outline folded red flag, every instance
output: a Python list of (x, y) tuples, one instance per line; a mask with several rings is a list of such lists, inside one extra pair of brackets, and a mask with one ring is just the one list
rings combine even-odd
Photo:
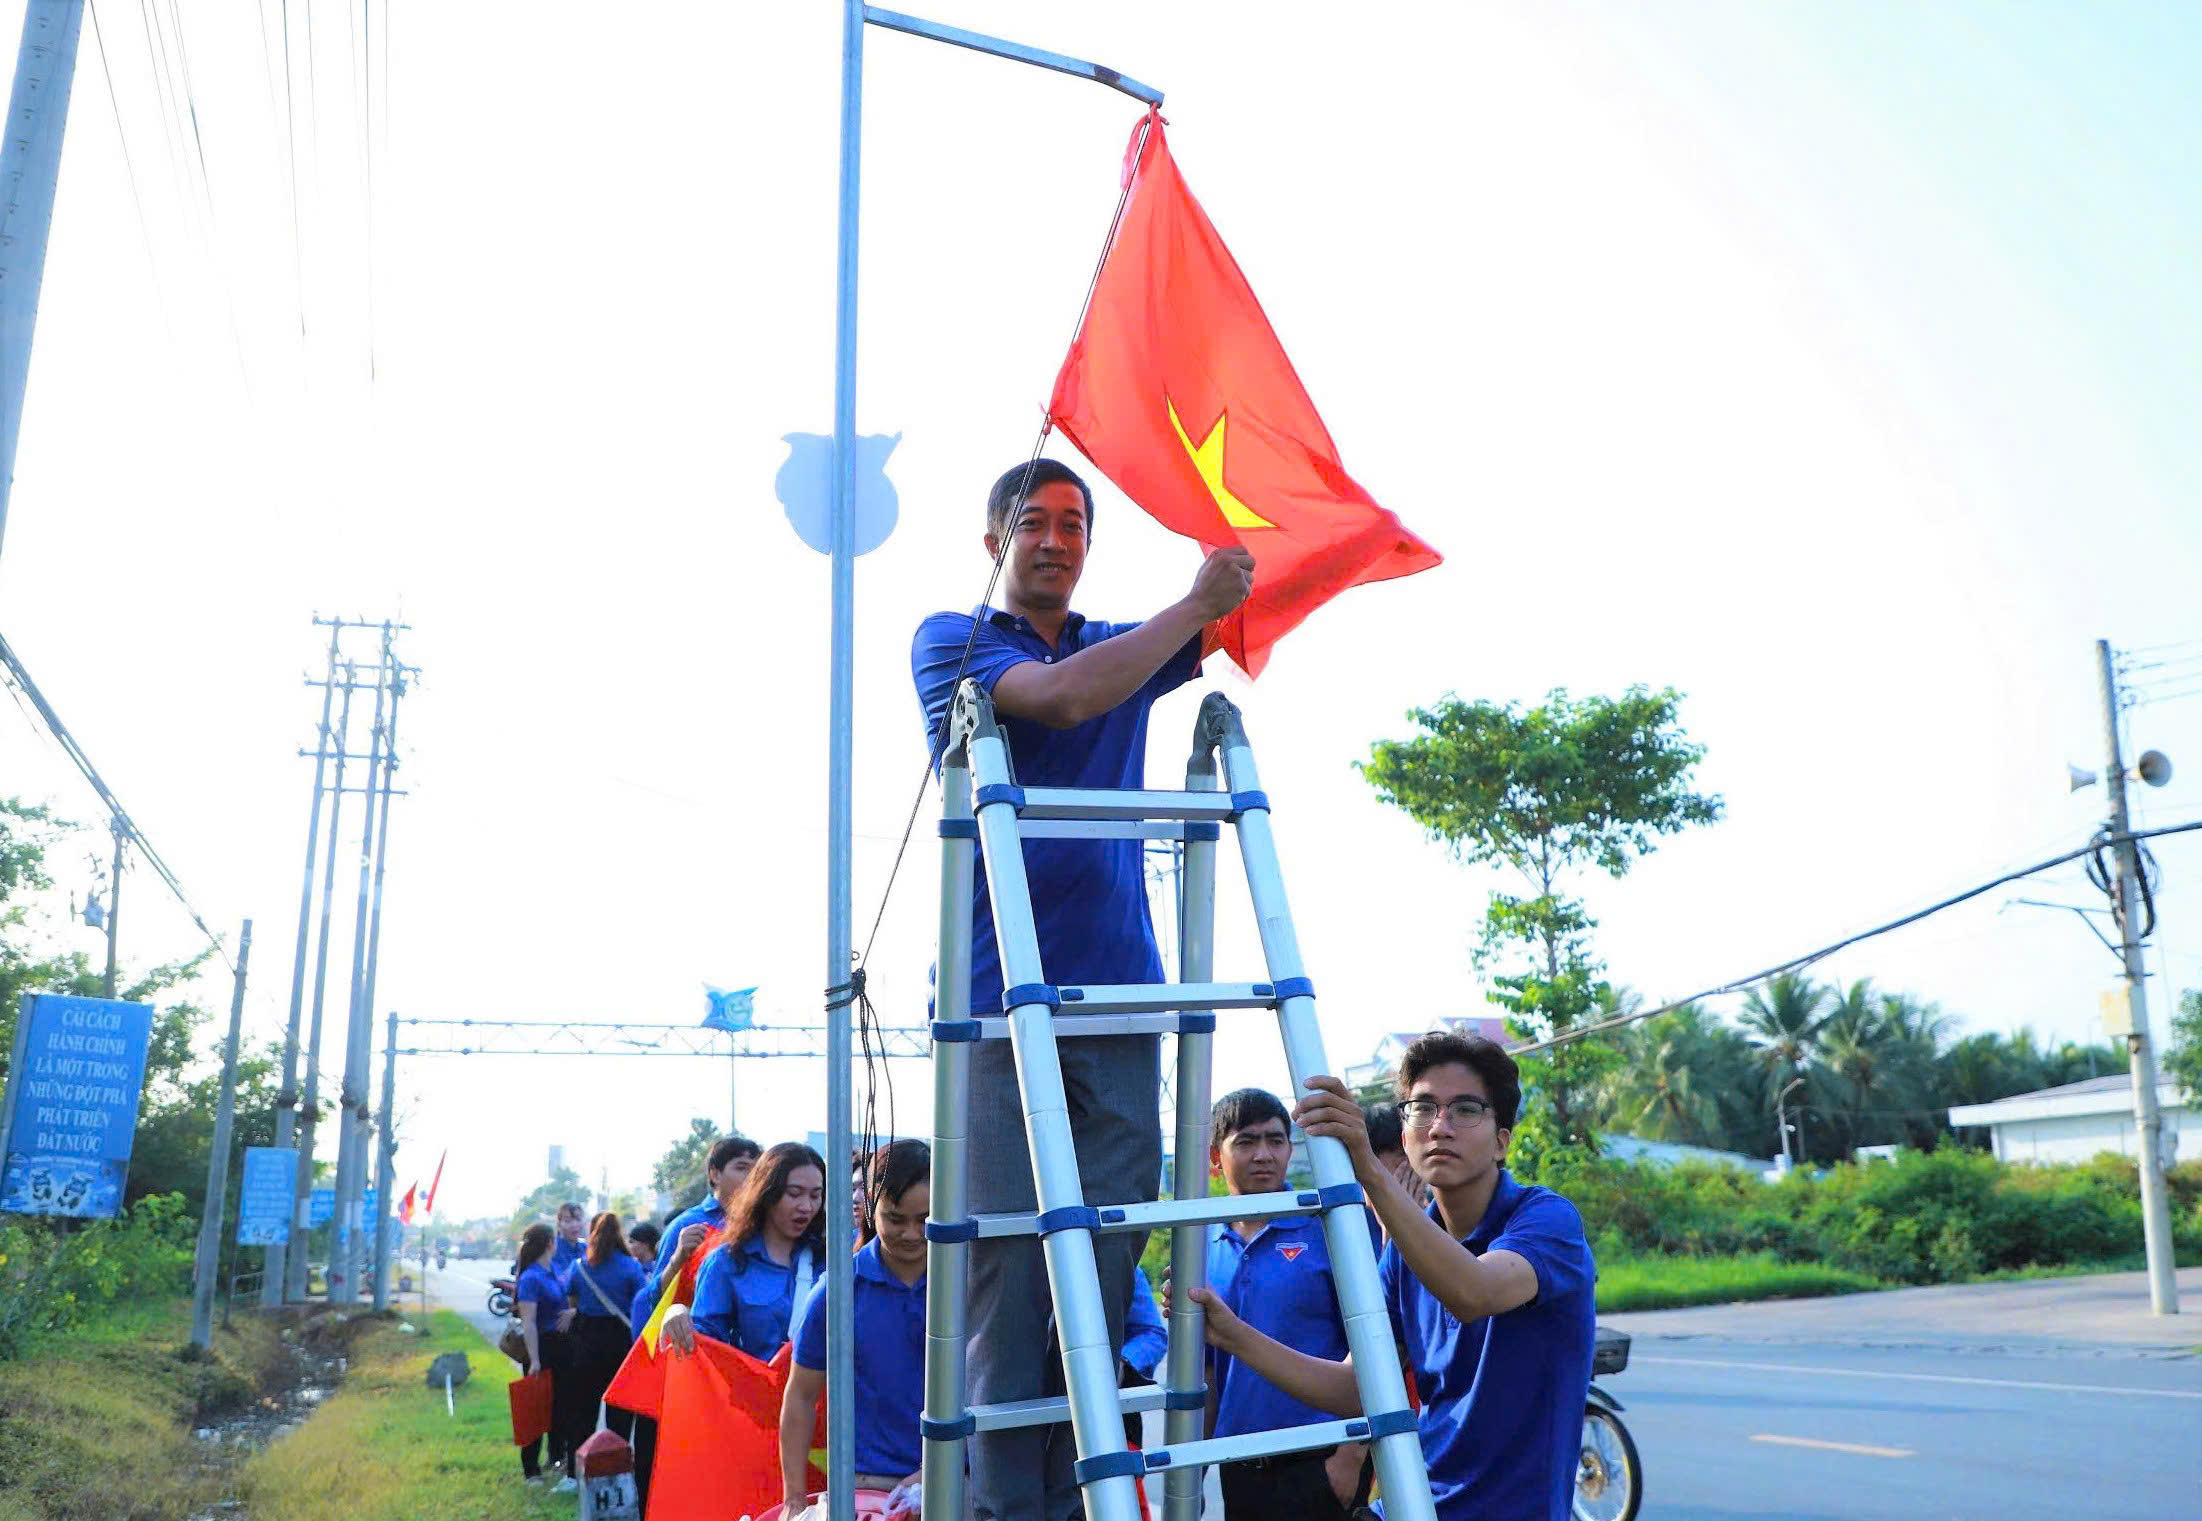
[(548, 1433), (551, 1422), (552, 1400), (552, 1373), (546, 1369), (513, 1380), (507, 1388), (514, 1446), (525, 1446)]
[[(693, 1355), (662, 1357), (663, 1396), (650, 1489), (648, 1521), (735, 1521), (764, 1511), (782, 1499), (778, 1422), (791, 1358), (786, 1345), (769, 1365), (714, 1339), (698, 1336)], [(806, 1478), (817, 1489), (826, 1481), (815, 1463)]]
[(1361, 583), (1404, 576), (1440, 563), (1440, 556), (1353, 482), (1248, 283), (1181, 177), (1166, 145), (1162, 117), (1150, 111), (1126, 165), (1133, 186), (1086, 315), (1056, 380), (1049, 418), (1095, 466), (1160, 523), (1209, 547), (1242, 543), (1258, 562), (1252, 594), (1242, 608), (1211, 629), (1209, 644), (1254, 676), (1277, 640), (1340, 591)]

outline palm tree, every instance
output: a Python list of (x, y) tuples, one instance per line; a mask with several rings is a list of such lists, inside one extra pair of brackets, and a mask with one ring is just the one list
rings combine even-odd
[(1756, 1053), (1764, 1078), (1768, 1106), (1780, 1104), (1780, 1095), (1799, 1079), (1804, 1079), (1805, 1091), (1799, 1100), (1802, 1106), (1829, 1108), (1828, 1100), (1834, 1098), (1822, 1060), (1821, 1033), (1828, 1017), (1830, 989), (1796, 973), (1783, 973), (1748, 992), (1738, 1020)]
[(1642, 1137), (1706, 1145), (1722, 1141), (1717, 1081), (1710, 1081), (1711, 1016), (1693, 1003), (1629, 1028), (1624, 1050), (1625, 1064), (1615, 1071), (1608, 1096), (1608, 1111), (1614, 1124)]

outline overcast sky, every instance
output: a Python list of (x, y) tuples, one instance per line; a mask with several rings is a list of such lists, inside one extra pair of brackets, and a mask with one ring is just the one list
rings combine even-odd
[[(1674, 684), (1728, 818), (1666, 845), (1623, 883), (1585, 882), (1612, 976), (1659, 1000), (1743, 973), (2083, 841), (2105, 807), (2100, 787), (2067, 797), (2061, 766), (2102, 757), (2091, 640), (2172, 648), (2129, 732), (2182, 767), (2145, 820), (2202, 817), (2201, 697), (2202, 454), (2201, 17), (2183, 4), (1476, 5), (1345, 14), (1333, 6), (957, 3), (938, 19), (1097, 59), (1165, 89), (1177, 160), (1251, 279), (1357, 479), (1448, 556), (1439, 571), (1351, 593), (1285, 641), (1258, 686), (1210, 668), (1247, 710), (1335, 1063), (1439, 1014), (1482, 1011), (1467, 954), (1493, 875), (1455, 867), (1351, 769), (1416, 703)], [(391, 843), (379, 1002), (408, 1016), (695, 1020), (707, 982), (760, 986), (767, 1017), (811, 1020), (823, 981), (826, 562), (797, 542), (772, 495), (785, 432), (830, 430), (838, 6), (374, 4), (364, 47), (341, 5), (292, 4), (288, 98), (278, 5), (182, 4), (183, 46), (109, 0), (83, 41), (0, 579), (0, 626), (211, 921), (257, 923), (248, 1035), (275, 1039), (288, 1002), (310, 772), (318, 612), (403, 617), (422, 681), (404, 716), (405, 782)], [(906, 647), (920, 616), (977, 598), (984, 485), (1027, 450), (1109, 216), (1135, 103), (1091, 84), (876, 32), (867, 59), (860, 426), (893, 434), (901, 525), (859, 568), (856, 916), (868, 925), (925, 760)], [(407, 1060), (401, 1182), (449, 1146), (448, 1210), (502, 1213), (561, 1142), (593, 1181), (634, 1182), (694, 1114), (724, 1116), (724, 1060)], [(2089, 1037), (2116, 966), (2073, 915), (2002, 906), (2002, 892), (1825, 964), (1939, 1001), (1971, 1028)], [(1083, 610), (1131, 620), (1180, 595), (1198, 555), (1103, 485)], [(937, 848), (924, 820), (871, 967), (884, 1019), (922, 1019)], [(2156, 998), (2202, 981), (2202, 844), (2165, 840)], [(741, 1072), (741, 1124), (767, 1142), (823, 1124), (823, 1064), (749, 1062)], [(96, 800), (11, 704), (0, 715), (0, 786), (97, 823)], [(123, 946), (132, 963), (189, 953), (190, 924), (142, 871), (125, 884)], [(1283, 1082), (1272, 1029), (1245, 1015), (1220, 1037), (1217, 1086)], [(63, 848), (40, 935), (96, 950), (68, 915), (103, 841)], [(1179, 775), (1199, 686), (1156, 710), (1151, 776)], [(1256, 975), (1241, 887), (1231, 890), (1218, 975)], [(926, 1070), (901, 1064), (896, 1118), (923, 1131)], [(2095, 902), (2073, 868), (2024, 895)]]

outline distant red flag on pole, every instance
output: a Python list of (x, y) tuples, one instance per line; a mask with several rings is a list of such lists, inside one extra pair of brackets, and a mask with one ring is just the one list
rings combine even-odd
[(1247, 604), (1212, 629), (1210, 641), (1251, 676), (1259, 673), (1273, 644), (1325, 602), (1350, 586), (1407, 575), (1441, 563), (1438, 554), (1346, 475), (1330, 437), (1244, 276), (1186, 185), (1169, 153), (1160, 114), (1151, 112), (1135, 133), (1125, 169), (1132, 189), (1081, 327), (1057, 377), (1048, 413), (1055, 426), (1116, 485), (1162, 524), (1209, 547), (1242, 543), (1257, 559), (1254, 587)]
[(419, 1187), (417, 1180), (408, 1190), (399, 1204), (398, 1215), (400, 1223), (409, 1226), (413, 1221), (415, 1202)]
[(435, 1200), (445, 1162), (448, 1156), (448, 1149), (441, 1153), (422, 1207), (424, 1214), (433, 1215)]

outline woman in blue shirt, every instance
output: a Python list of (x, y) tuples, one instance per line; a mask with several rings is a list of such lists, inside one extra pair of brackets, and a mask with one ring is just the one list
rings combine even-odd
[[(565, 1337), (556, 1327), (566, 1304), (564, 1285), (550, 1265), (553, 1243), (551, 1227), (539, 1222), (524, 1231), (516, 1264), (515, 1305), (527, 1351), (526, 1373), (531, 1375), (555, 1364), (563, 1366), (562, 1346)], [(519, 1449), (523, 1473), (530, 1483), (541, 1483), (541, 1437)], [(551, 1455), (554, 1465), (562, 1461), (565, 1453), (554, 1424)]]
[(679, 1352), (692, 1351), (694, 1334), (710, 1336), (761, 1360), (770, 1360), (792, 1336), (796, 1314), (823, 1273), (823, 1160), (806, 1144), (785, 1142), (768, 1149), (750, 1172), (727, 1216), (728, 1238), (710, 1252), (699, 1273), (692, 1305), (669, 1312), (662, 1326), (663, 1336)]
[[(855, 1482), (859, 1489), (893, 1491), (917, 1479), (921, 1453), (927, 1249), (924, 1227), (929, 1208), (929, 1147), (920, 1140), (895, 1140), (874, 1154), (866, 1194), (870, 1210), (870, 1242), (856, 1255), (853, 1291)], [(807, 1481), (817, 1402), (826, 1382), (826, 1292), (822, 1282), (808, 1296), (795, 1342), (780, 1420), (780, 1450), (786, 1515), (796, 1515), (808, 1500)]]
[[(554, 1392), (555, 1421), (574, 1447), (586, 1439), (596, 1426), (598, 1404), (630, 1347), (629, 1309), (644, 1279), (643, 1269), (630, 1252), (617, 1214), (604, 1211), (591, 1220), (586, 1253), (575, 1260), (564, 1282), (575, 1313), (569, 1334), (573, 1350), (572, 1368), (560, 1370)], [(612, 1411), (607, 1424), (631, 1441), (631, 1416), (625, 1411)]]

